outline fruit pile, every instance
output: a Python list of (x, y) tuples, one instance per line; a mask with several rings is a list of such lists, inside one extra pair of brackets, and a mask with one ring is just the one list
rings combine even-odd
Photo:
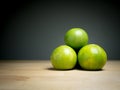
[(98, 45), (96, 44), (88, 44), (88, 35), (86, 31), (84, 29), (80, 28), (73, 28), (69, 30), (68, 30), (65, 35), (64, 40), (64, 41), (66, 45), (61, 45), (54, 49), (50, 57), (50, 60), (52, 64), (55, 69), (63, 70), (72, 69), (77, 65), (79, 65), (82, 69), (87, 70), (99, 70), (103, 68), (103, 67), (106, 63), (107, 59), (107, 55), (104, 49)]

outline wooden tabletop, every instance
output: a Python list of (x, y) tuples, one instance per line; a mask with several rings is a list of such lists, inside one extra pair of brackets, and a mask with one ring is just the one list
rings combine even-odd
[(53, 69), (51, 64), (49, 60), (12, 60), (7, 61), (0, 61), (0, 90), (120, 90), (120, 61), (114, 60), (109, 60), (103, 69), (104, 70), (98, 71), (86, 71), (77, 69), (62, 71)]

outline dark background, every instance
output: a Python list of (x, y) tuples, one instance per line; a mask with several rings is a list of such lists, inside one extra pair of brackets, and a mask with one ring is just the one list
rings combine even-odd
[(45, 60), (49, 59), (51, 53), (53, 49), (62, 44), (64, 44), (64, 36), (67, 30), (74, 27), (80, 27), (84, 29), (85, 29), (89, 36), (89, 43), (94, 43), (98, 44), (103, 47), (106, 51), (108, 55), (108, 59), (120, 59), (119, 53), (120, 51), (120, 42), (119, 38), (120, 30), (119, 31), (120, 23), (120, 15), (119, 2), (116, 0), (58, 0), (52, 1), (54, 0), (44, 1), (46, 0), (40, 1), (34, 0), (30, 1), (26, 1), (18, 0), (14, 1), (10, 0), (9, 1), (5, 1), (0, 3), (0, 27), (0, 59), (32, 59)]

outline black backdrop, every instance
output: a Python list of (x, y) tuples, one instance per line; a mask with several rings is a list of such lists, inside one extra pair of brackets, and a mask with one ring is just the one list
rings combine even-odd
[(38, 0), (26, 1), (18, 0), (14, 1), (11, 0), (7, 1), (1, 2), (0, 11), (1, 9), (0, 24), (1, 22), (0, 33), (0, 59), (36, 59), (43, 60), (49, 59), (51, 53), (53, 49), (62, 44), (64, 44), (64, 36), (66, 31), (71, 28), (76, 27), (80, 27), (84, 29), (88, 32), (89, 38), (89, 43), (94, 43), (98, 44), (103, 47), (106, 51), (108, 55), (108, 59), (120, 59), (119, 53), (120, 51), (120, 42), (119, 38), (120, 30), (119, 31), (120, 23), (120, 17), (119, 2), (116, 0), (63, 0), (54, 0), (56, 1), (51, 0), (47, 1), (43, 0), (37, 1)]

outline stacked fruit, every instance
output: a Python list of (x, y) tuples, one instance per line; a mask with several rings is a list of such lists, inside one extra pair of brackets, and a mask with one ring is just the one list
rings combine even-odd
[(55, 69), (62, 69), (60, 70), (72, 69), (77, 65), (79, 65), (82, 69), (89, 70), (99, 70), (103, 68), (103, 67), (106, 63), (107, 59), (107, 55), (104, 49), (98, 45), (96, 44), (88, 44), (88, 36), (87, 32), (83, 29), (79, 28), (73, 28), (69, 30), (68, 30), (65, 35), (64, 40), (66, 45), (61, 45), (54, 49), (50, 57), (50, 60), (52, 64)]

